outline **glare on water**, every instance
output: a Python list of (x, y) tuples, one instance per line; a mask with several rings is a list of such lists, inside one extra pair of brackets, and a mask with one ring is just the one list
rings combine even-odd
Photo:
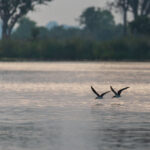
[[(32, 62), (1, 62), (0, 65), (0, 121), (0, 150), (22, 150), (26, 149), (47, 150), (64, 150), (68, 149), (73, 150), (120, 150), (129, 149), (144, 150), (148, 150), (150, 145), (150, 77), (150, 63), (137, 63), (123, 62), (119, 63), (111, 62)], [(130, 88), (122, 92), (122, 97), (118, 99), (112, 99), (113, 93), (111, 92), (105, 95), (103, 100), (95, 100), (96, 95), (91, 91), (90, 87), (91, 85), (100, 93), (110, 90), (110, 84), (117, 90), (127, 86), (131, 87)]]

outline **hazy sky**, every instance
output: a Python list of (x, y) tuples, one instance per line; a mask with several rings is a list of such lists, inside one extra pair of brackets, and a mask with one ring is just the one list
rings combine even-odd
[(37, 9), (33, 12), (30, 12), (28, 15), (30, 18), (38, 23), (38, 25), (45, 25), (50, 21), (56, 21), (60, 24), (74, 25), (78, 25), (78, 22), (75, 20), (80, 16), (84, 9), (85, 9), (90, 6), (103, 7), (107, 6), (105, 5), (107, 1), (112, 1), (110, 0), (54, 0), (51, 2), (46, 6), (42, 5), (35, 8)]

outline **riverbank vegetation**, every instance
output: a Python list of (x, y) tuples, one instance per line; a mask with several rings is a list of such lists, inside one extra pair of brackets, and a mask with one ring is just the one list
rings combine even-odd
[(3, 60), (11, 60), (15, 59), (22, 60), (134, 60), (144, 61), (143, 60), (149, 61), (150, 59), (150, 38), (148, 37), (133, 37), (131, 36), (129, 37), (107, 41), (100, 42), (95, 40), (84, 39), (78, 38), (66, 39), (62, 40), (58, 39), (53, 40), (53, 39), (29, 41), (27, 40), (14, 40), (0, 41), (0, 59)]

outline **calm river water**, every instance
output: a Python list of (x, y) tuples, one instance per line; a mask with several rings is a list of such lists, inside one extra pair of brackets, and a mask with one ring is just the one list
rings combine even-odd
[[(131, 150), (149, 150), (150, 146), (150, 63), (135, 63), (93, 62), (28, 62), (13, 63), (9, 62), (1, 62), (0, 65), (0, 150)], [(122, 93), (122, 97), (118, 99), (112, 99), (113, 93), (110, 93), (104, 96), (104, 99), (100, 100), (95, 100), (95, 96), (90, 87), (92, 84), (100, 93), (109, 90), (111, 84), (116, 90), (127, 86), (131, 87)]]

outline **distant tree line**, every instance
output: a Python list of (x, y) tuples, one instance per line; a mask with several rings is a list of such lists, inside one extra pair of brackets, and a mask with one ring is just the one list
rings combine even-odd
[(102, 41), (109, 40), (121, 37), (123, 33), (123, 27), (120, 23), (119, 25), (115, 24), (114, 18), (111, 12), (107, 10), (101, 10), (100, 8), (90, 7), (83, 12), (79, 18), (79, 22), (81, 26), (79, 29), (79, 27), (75, 27), (65, 28), (65, 27), (61, 25), (55, 27), (50, 30), (49, 30), (45, 27), (38, 27), (35, 22), (31, 20), (28, 18), (23, 18), (19, 21), (19, 25), (16, 30), (12, 33), (12, 38), (15, 39), (29, 40), (42, 39), (47, 39), (51, 38), (56, 39), (65, 39), (76, 38), (81, 37), (79, 38), (98, 40)]
[[(17, 1), (19, 0), (10, 0), (6, 1), (0, 0), (0, 16), (3, 22), (3, 38), (0, 42), (0, 60), (17, 59), (54, 60), (142, 60), (150, 60), (150, 2), (149, 0), (115, 0), (108, 5), (112, 8), (116, 8), (121, 11), (123, 20), (123, 24), (117, 24), (115, 23), (113, 14), (109, 10), (98, 7), (90, 7), (85, 9), (79, 17), (78, 20), (80, 27), (74, 27), (66, 28), (62, 25), (57, 26), (49, 30), (48, 28), (42, 26), (38, 26), (35, 22), (26, 17), (23, 17), (28, 11), (33, 9), (35, 5), (46, 2), (50, 1), (52, 0), (36, 0), (30, 1), (24, 0)], [(133, 14), (133, 21), (128, 21), (128, 13)], [(10, 18), (4, 24), (7, 14)], [(17, 29), (12, 29), (17, 22), (18, 24)], [(11, 20), (14, 20), (14, 24), (11, 26)], [(10, 15), (14, 12), (14, 16)], [(14, 11), (17, 9), (16, 14)], [(17, 19), (14, 19), (16, 15)], [(18, 12), (19, 8), (21, 10)], [(5, 6), (9, 6), (8, 8)], [(18, 13), (22, 13), (19, 15)]]
[[(80, 24), (80, 28), (78, 27), (66, 28), (63, 26), (57, 26), (50, 30), (49, 30), (45, 27), (38, 27), (35, 22), (31, 20), (28, 18), (24, 18), (20, 19), (18, 28), (12, 33), (11, 37), (15, 39), (24, 39), (29, 40), (54, 38), (52, 39), (68, 39), (76, 37), (87, 39), (100, 40), (98, 41), (112, 40), (123, 37), (125, 35), (133, 35), (137, 36), (142, 35), (146, 35), (146, 36), (150, 35), (150, 22), (149, 13), (144, 13), (145, 11), (144, 10), (140, 10), (141, 14), (134, 14), (134, 20), (127, 22), (127, 19), (124, 18), (124, 24), (116, 24), (114, 20), (114, 16), (112, 14), (109, 10), (103, 10), (100, 8), (93, 7), (89, 7), (83, 11), (78, 20)], [(122, 4), (118, 3), (116, 4), (120, 5), (118, 7)]]
[[(116, 25), (114, 19), (114, 18), (111, 12), (107, 10), (103, 10), (100, 8), (90, 7), (85, 10), (81, 15), (79, 19), (80, 24), (83, 28), (81, 29), (83, 30), (71, 29), (71, 32), (67, 30), (67, 35), (72, 34), (72, 32), (76, 35), (92, 38), (100, 40), (109, 40), (115, 37), (115, 38), (123, 34), (126, 35), (128, 31), (133, 34), (148, 34), (150, 33), (149, 29), (150, 15), (150, 0), (114, 0), (108, 5), (112, 7), (110, 8), (115, 8), (120, 11), (123, 15), (123, 25)], [(15, 25), (20, 21), (20, 25), (22, 25), (20, 19), (24, 16), (30, 11), (34, 10), (35, 6), (39, 4), (41, 4), (52, 1), (53, 0), (10, 0), (4, 1), (6, 0), (0, 0), (0, 17), (2, 21), (2, 38), (10, 38)], [(32, 36), (36, 38), (37, 38), (40, 33), (43, 34), (46, 30), (43, 28), (36, 27), (36, 28), (32, 29)], [(61, 36), (65, 31), (61, 26), (52, 31), (51, 36), (55, 35), (56, 37)], [(128, 13), (132, 14), (133, 18), (133, 19), (130, 23), (128, 20)], [(31, 25), (34, 26), (35, 28), (35, 25)]]

